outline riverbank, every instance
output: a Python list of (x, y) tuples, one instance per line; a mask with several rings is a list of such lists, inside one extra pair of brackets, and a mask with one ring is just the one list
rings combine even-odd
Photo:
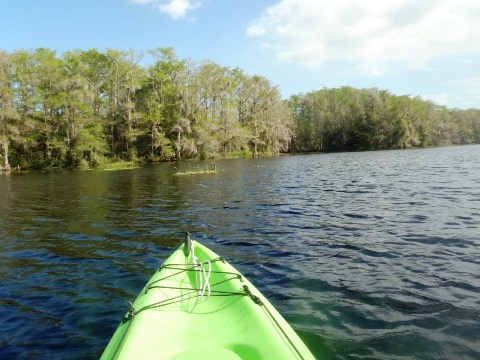
[(235, 152), (224, 156), (212, 156), (207, 158), (197, 157), (187, 158), (179, 162), (172, 160), (168, 160), (155, 162), (141, 161), (140, 160), (134, 161), (119, 160), (103, 163), (95, 167), (90, 167), (85, 163), (81, 166), (73, 167), (69, 166), (61, 167), (57, 166), (53, 167), (45, 167), (41, 168), (37, 167), (12, 167), (8, 170), (3, 167), (0, 168), (0, 174), (3, 173), (39, 171), (72, 170), (91, 171), (91, 170), (106, 171), (116, 171), (140, 168), (144, 166), (159, 164), (176, 164), (185, 164), (198, 162), (206, 166), (197, 166), (195, 169), (186, 171), (178, 171), (178, 175), (185, 175), (214, 173), (208, 164), (216, 161), (225, 160), (261, 158), (272, 158), (280, 156), (299, 155), (331, 154), (335, 153), (339, 154), (344, 153), (362, 153), (387, 151), (420, 150), (424, 149), (449, 148), (468, 146), (474, 146), (479, 144), (468, 144), (458, 145), (446, 144), (448, 145), (399, 148), (367, 150), (335, 151), (300, 151), (284, 152), (276, 154), (257, 154), (257, 157), (250, 151)]

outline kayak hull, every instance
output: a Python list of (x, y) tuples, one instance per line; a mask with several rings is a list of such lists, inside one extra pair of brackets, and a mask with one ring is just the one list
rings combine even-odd
[(197, 359), (247, 359), (251, 360), (270, 359), (315, 359), (311, 353), (291, 327), (268, 301), (249, 281), (227, 262), (202, 244), (190, 240), (178, 248), (152, 277), (137, 298), (116, 331), (100, 359), (169, 359), (174, 360)]

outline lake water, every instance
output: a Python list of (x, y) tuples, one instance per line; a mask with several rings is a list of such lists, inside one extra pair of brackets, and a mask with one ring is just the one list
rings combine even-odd
[(255, 283), (292, 325), (318, 359), (480, 359), (480, 145), (432, 149), (290, 156), (276, 158), (217, 161), (219, 172), (215, 174), (173, 176), (177, 169), (207, 168), (209, 163), (162, 164), (124, 171), (67, 171), (0, 175), (0, 358), (97, 359), (127, 309), (126, 300), (133, 300), (154, 271), (182, 240), (185, 230), (228, 260)]

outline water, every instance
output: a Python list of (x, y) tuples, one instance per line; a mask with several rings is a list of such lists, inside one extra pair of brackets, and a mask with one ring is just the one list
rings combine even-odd
[(154, 270), (182, 239), (180, 230), (190, 230), (194, 236), (225, 257), (256, 284), (287, 319), (319, 359), (480, 359), (480, 146), (400, 151), (290, 156), (277, 158), (218, 161), (219, 174), (174, 176), (176, 166), (183, 168), (208, 167), (208, 163), (161, 164), (132, 170), (79, 172), (71, 171), (0, 175), (0, 359), (47, 358), (52, 359), (76, 358), (95, 359), (100, 355), (127, 308), (126, 301), (134, 299)]

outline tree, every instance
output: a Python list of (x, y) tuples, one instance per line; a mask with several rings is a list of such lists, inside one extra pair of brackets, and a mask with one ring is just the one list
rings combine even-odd
[(173, 148), (174, 144), (170, 137), (176, 121), (179, 115), (179, 87), (178, 82), (185, 68), (185, 62), (178, 59), (175, 54), (172, 48), (159, 48), (149, 52), (153, 60), (153, 64), (148, 67), (148, 73), (141, 88), (138, 92), (137, 100), (142, 117), (140, 126), (142, 130), (142, 134), (139, 145), (142, 147), (141, 153), (149, 157), (150, 161), (164, 160), (173, 158), (174, 154)]
[(39, 144), (44, 153), (44, 161), (47, 166), (63, 160), (64, 156), (68, 150), (68, 146), (63, 140), (61, 134), (62, 120), (65, 111), (64, 100), (66, 95), (65, 90), (65, 82), (69, 79), (65, 78), (64, 63), (62, 59), (57, 58), (55, 51), (43, 48), (38, 48), (31, 55), (34, 64), (33, 71), (33, 85), (36, 89), (36, 97), (32, 98), (35, 107), (30, 115), (37, 121), (37, 125), (40, 132)]
[(240, 126), (235, 115), (236, 110), (232, 95), (235, 87), (235, 80), (231, 73), (229, 68), (221, 66), (209, 61), (200, 65), (195, 77), (195, 85), (198, 108), (198, 134), (202, 153), (207, 154), (226, 154), (231, 150), (236, 150), (237, 146), (237, 141)]
[(138, 65), (141, 59), (141, 55), (134, 51), (118, 51), (109, 49), (106, 54), (109, 58), (110, 68), (108, 74), (108, 81), (107, 94), (109, 100), (108, 113), (108, 125), (110, 129), (110, 135), (111, 151), (114, 156), (120, 155), (129, 159), (133, 159), (137, 157), (135, 146), (136, 139), (141, 135), (141, 131), (136, 127), (141, 118), (141, 114), (136, 110), (136, 99), (137, 91), (140, 89), (146, 75), (146, 70)]
[(20, 137), (19, 116), (14, 106), (14, 93), (12, 88), (14, 68), (10, 55), (3, 51), (0, 51), (0, 141), (3, 151), (3, 169), (10, 170), (9, 153), (9, 146), (12, 141), (18, 141), (22, 138)]
[(355, 89), (348, 86), (337, 89), (323, 89), (318, 91), (292, 96), (288, 103), (294, 117), (296, 126), (295, 137), (295, 149), (299, 151), (333, 151), (386, 149), (423, 146), (433, 146), (468, 143), (478, 127), (477, 122), (463, 120), (467, 111), (453, 111), (417, 97), (392, 95), (388, 91), (375, 88), (369, 89)]
[(172, 144), (175, 149), (175, 157), (178, 161), (181, 159), (182, 141), (181, 137), (184, 131), (191, 132), (188, 120), (185, 116), (181, 116), (179, 109), (180, 87), (186, 68), (185, 62), (178, 59), (172, 48), (169, 47), (165, 48), (160, 48), (150, 52), (155, 61), (149, 69), (148, 87), (150, 96), (148, 102), (148, 118), (151, 128), (152, 150), (153, 156), (153, 144), (155, 143), (161, 146), (161, 155), (171, 157), (172, 155)]
[(53, 166), (92, 167), (100, 165), (106, 158), (145, 161), (161, 161), (186, 158), (226, 157), (249, 153), (255, 156), (272, 155), (287, 151), (330, 151), (365, 150), (475, 143), (480, 143), (480, 110), (449, 109), (418, 97), (394, 95), (382, 89), (326, 88), (304, 94), (293, 95), (288, 101), (283, 101), (279, 90), (268, 79), (207, 61), (198, 64), (186, 59), (179, 59), (172, 48), (160, 48), (150, 51), (150, 66), (141, 65), (142, 54), (132, 51), (109, 50), (102, 52), (95, 49), (69, 51), (59, 57), (53, 50), (41, 48), (29, 51), (0, 52), (0, 140), (2, 167), (8, 168), (15, 164), (36, 168)]
[[(64, 78), (62, 85), (62, 96), (61, 101), (62, 105), (61, 118), (62, 127), (64, 132), (64, 138), (68, 147), (67, 158), (72, 166), (79, 166), (82, 161), (86, 161), (93, 165), (97, 163), (105, 151), (103, 135), (96, 125), (100, 125), (99, 118), (95, 116), (96, 97), (95, 90), (95, 86), (91, 86), (91, 83), (86, 76), (81, 54), (77, 53), (65, 53)], [(85, 144), (87, 138), (91, 145)]]
[(285, 142), (288, 143), (290, 137), (288, 134), (292, 124), (291, 115), (281, 98), (278, 89), (272, 86), (266, 78), (258, 76), (253, 76), (247, 84), (248, 90), (245, 90), (247, 111), (243, 118), (245, 125), (249, 131), (249, 142), (253, 149), (253, 155), (258, 157), (259, 153), (266, 154), (270, 153), (275, 154), (284, 149)]

